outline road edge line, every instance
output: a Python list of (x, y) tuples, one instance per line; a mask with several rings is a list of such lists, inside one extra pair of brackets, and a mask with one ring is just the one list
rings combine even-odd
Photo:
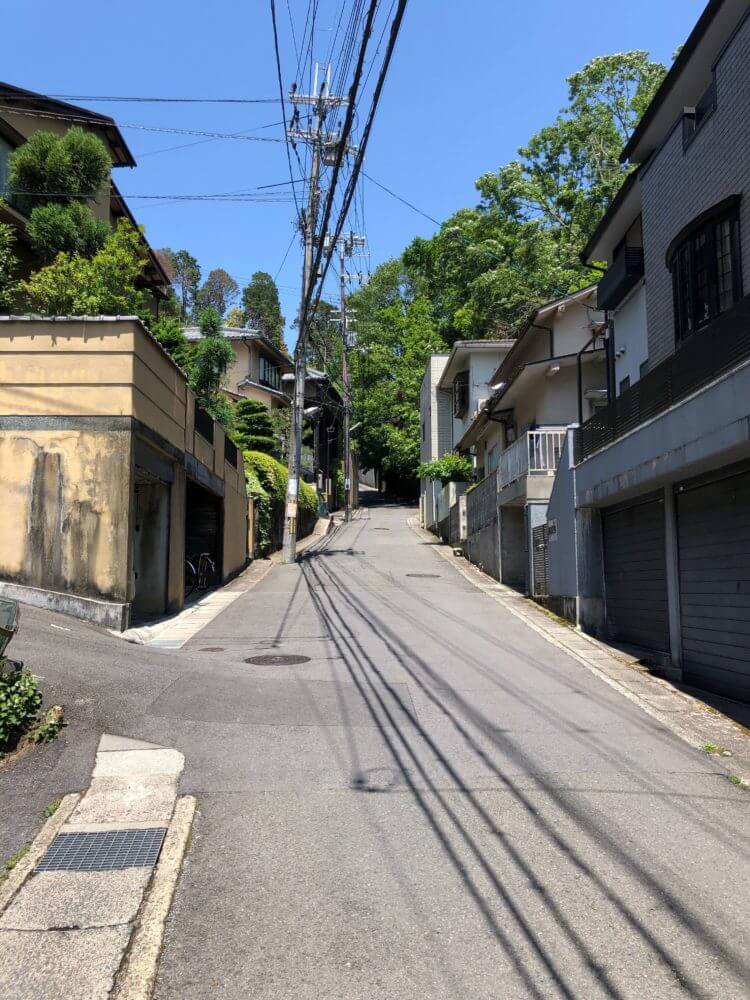
[(195, 796), (186, 795), (178, 798), (171, 818), (158, 863), (143, 903), (126, 953), (117, 975), (115, 985), (110, 995), (113, 1000), (150, 1000), (155, 986), (166, 923), (189, 843), (196, 806)]

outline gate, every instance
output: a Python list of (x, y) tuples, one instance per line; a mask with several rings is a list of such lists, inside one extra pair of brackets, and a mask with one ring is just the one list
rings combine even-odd
[(532, 536), (533, 554), (533, 594), (535, 596), (548, 596), (549, 558), (549, 525), (545, 523), (533, 528)]

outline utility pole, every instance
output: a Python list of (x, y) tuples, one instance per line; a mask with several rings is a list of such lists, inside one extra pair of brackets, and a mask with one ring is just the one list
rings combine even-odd
[(364, 238), (351, 232), (338, 240), (340, 285), (340, 304), (342, 347), (342, 378), (344, 394), (344, 473), (345, 485), (344, 508), (344, 521), (349, 522), (351, 518), (352, 495), (353, 491), (351, 453), (351, 393), (348, 360), (348, 352), (353, 343), (348, 330), (345, 259), (352, 256), (355, 247), (360, 248), (366, 244)]
[[(347, 99), (329, 95), (331, 71), (329, 66), (322, 84), (318, 89), (319, 68), (316, 63), (312, 95), (297, 94), (295, 85), (290, 92), (290, 100), (295, 107), (287, 137), (290, 142), (302, 141), (311, 145), (312, 151), (307, 210), (302, 220), (304, 250), (300, 318), (300, 325), (295, 352), (295, 377), (292, 410), (292, 420), (282, 557), (284, 564), (293, 563), (296, 558), (296, 541), (299, 486), (301, 471), (301, 442), (305, 403), (306, 357), (309, 323), (312, 317), (304, 318), (305, 306), (311, 286), (318, 277), (311, 274), (316, 235), (316, 228), (320, 196), (320, 176), (321, 162), (328, 163), (335, 154), (339, 138), (334, 134), (324, 132), (325, 117), (329, 109), (346, 105)], [(314, 108), (315, 126), (305, 131), (299, 128), (299, 104)]]

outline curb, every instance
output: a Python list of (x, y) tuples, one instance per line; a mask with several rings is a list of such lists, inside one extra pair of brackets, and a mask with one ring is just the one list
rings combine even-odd
[(143, 904), (125, 957), (120, 967), (111, 996), (112, 1000), (150, 1000), (156, 981), (166, 922), (189, 842), (197, 800), (192, 796), (183, 796), (177, 800), (162, 849), (159, 861)]
[[(430, 532), (418, 525), (415, 518), (407, 518), (407, 525), (421, 538), (432, 542), (436, 552), (473, 586), (493, 599), (511, 614), (583, 666), (693, 748), (705, 753), (704, 747), (711, 743), (725, 749), (723, 753), (713, 754), (720, 773), (728, 778), (736, 776), (745, 788), (750, 782), (750, 735), (743, 727), (691, 694), (676, 689), (670, 681), (650, 675), (640, 667), (638, 659), (621, 652), (569, 624), (561, 624), (534, 602), (500, 583), (454, 552)], [(669, 701), (669, 707), (663, 710), (657, 706)], [(466, 568), (458, 563), (460, 559), (466, 564)], [(649, 697), (658, 703), (650, 704)]]
[(44, 854), (81, 799), (81, 793), (71, 793), (64, 796), (57, 810), (44, 824), (32, 842), (28, 851), (12, 870), (4, 881), (0, 883), (0, 914), (6, 909)]

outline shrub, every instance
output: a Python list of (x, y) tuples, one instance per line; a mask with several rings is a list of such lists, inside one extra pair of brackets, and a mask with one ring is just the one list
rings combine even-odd
[(21, 283), (20, 290), (27, 296), (29, 308), (43, 315), (139, 315), (146, 312), (147, 294), (135, 287), (145, 265), (145, 256), (139, 232), (125, 219), (118, 221), (117, 229), (109, 235), (101, 249), (90, 259), (61, 252), (51, 264), (34, 273), (27, 281)]
[(79, 202), (67, 204), (53, 203), (35, 207), (31, 213), (28, 225), (28, 232), (34, 252), (43, 264), (50, 264), (60, 252), (86, 257), (91, 257), (102, 248), (110, 232), (110, 226), (104, 221), (95, 217), (88, 206)]
[[(271, 456), (261, 452), (248, 450), (243, 454), (248, 492), (258, 505), (258, 545), (261, 552), (267, 555), (273, 543), (273, 531), (274, 515), (280, 516), (284, 510), (288, 480), (287, 468)], [(317, 491), (307, 483), (300, 482), (298, 501), (298, 525), (302, 524), (302, 517), (316, 518), (319, 504)]]
[(15, 233), (13, 227), (7, 224), (0, 223), (0, 311), (11, 310), (18, 288), (16, 277), (18, 262), (14, 249), (16, 241)]
[(26, 671), (0, 672), (0, 752), (4, 752), (14, 747), (20, 737), (35, 722), (42, 700), (36, 681), (30, 672)]
[(271, 455), (276, 459), (280, 458), (280, 443), (277, 438), (275, 424), (269, 408), (259, 400), (251, 399), (242, 399), (235, 404), (235, 414), (236, 438), (243, 450), (257, 451)]
[(444, 484), (451, 482), (470, 482), (473, 477), (473, 466), (470, 458), (454, 452), (446, 453), (442, 458), (421, 464), (417, 471), (418, 477), (434, 480), (439, 480)]

